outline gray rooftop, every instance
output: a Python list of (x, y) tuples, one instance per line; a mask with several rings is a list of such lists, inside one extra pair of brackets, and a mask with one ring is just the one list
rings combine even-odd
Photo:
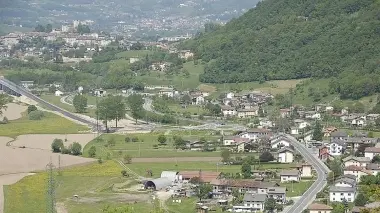
[(356, 184), (356, 180), (350, 178), (344, 177), (342, 177), (338, 179), (335, 181), (335, 185), (336, 184), (341, 182), (349, 184), (353, 186), (357, 185)]
[(331, 137), (348, 137), (348, 134), (346, 132), (340, 131), (335, 131), (337, 132), (332, 132), (331, 135)]
[(285, 147), (281, 148), (278, 152), (278, 153), (282, 153), (286, 151), (288, 151), (294, 153), (294, 150), (289, 147)]
[(267, 192), (269, 194), (282, 194), (286, 193), (286, 187), (268, 187)]
[(359, 162), (370, 162), (371, 160), (370, 158), (366, 157), (361, 157), (349, 156), (345, 158), (344, 157), (343, 162), (347, 162), (347, 161), (351, 160)]
[(368, 170), (380, 170), (380, 164), (370, 163), (372, 164), (368, 164), (367, 167)]
[(328, 191), (333, 192), (356, 192), (356, 187), (344, 187), (330, 186), (330, 190)]
[(264, 202), (265, 202), (265, 201), (267, 197), (267, 195), (265, 194), (259, 194), (245, 193), (244, 197), (243, 201), (244, 199), (244, 202), (249, 201)]
[(281, 176), (297, 176), (301, 173), (297, 170), (285, 170), (281, 172), (280, 175)]

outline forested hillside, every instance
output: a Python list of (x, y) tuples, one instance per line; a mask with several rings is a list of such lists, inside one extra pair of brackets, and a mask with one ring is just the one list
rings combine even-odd
[(256, 8), (252, 9), (241, 17), (230, 22), (224, 27), (218, 28), (214, 31), (201, 33), (198, 37), (183, 44), (183, 48), (189, 48), (196, 52), (196, 56), (204, 61), (209, 62), (200, 78), (202, 82), (216, 83), (231, 82), (262, 81), (277, 79), (287, 79), (312, 77), (321, 78), (332, 78), (330, 90), (341, 94), (342, 98), (357, 98), (380, 91), (380, 66), (380, 0), (266, 0), (259, 3)]

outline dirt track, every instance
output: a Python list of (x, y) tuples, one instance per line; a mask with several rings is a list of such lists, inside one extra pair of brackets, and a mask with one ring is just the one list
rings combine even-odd
[(160, 162), (219, 162), (221, 161), (221, 157), (179, 157), (175, 158), (133, 158), (132, 162), (133, 161), (135, 163), (141, 163)]

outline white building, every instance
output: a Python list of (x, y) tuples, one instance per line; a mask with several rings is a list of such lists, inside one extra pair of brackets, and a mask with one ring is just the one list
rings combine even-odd
[(363, 168), (367, 168), (366, 167), (371, 161), (371, 159), (367, 157), (359, 157), (349, 156), (345, 158), (344, 157), (343, 162), (345, 167), (348, 167), (352, 165)]
[(234, 97), (234, 93), (230, 92), (226, 94), (226, 98), (229, 99), (235, 98)]
[(243, 138), (247, 138), (251, 140), (256, 141), (260, 138), (270, 136), (272, 134), (271, 130), (263, 128), (253, 128), (239, 134), (239, 136)]
[(278, 152), (278, 162), (283, 163), (292, 163), (294, 160), (294, 150), (290, 149), (292, 148), (286, 147), (281, 148)]
[(310, 126), (310, 123), (304, 120), (300, 119), (295, 119), (294, 122), (297, 128), (298, 126), (298, 129), (302, 129), (308, 127), (306, 126)]
[(299, 182), (300, 180), (300, 172), (297, 170), (284, 170), (286, 171), (282, 171), (280, 174), (281, 183), (295, 181), (295, 182)]
[(372, 175), (372, 172), (357, 166), (353, 165), (350, 166), (346, 167), (345, 167), (344, 171), (344, 175), (352, 175), (356, 177), (356, 182), (359, 182), (362, 176)]
[(342, 155), (345, 149), (345, 143), (343, 141), (337, 140), (335, 140), (331, 142), (328, 146), (329, 150), (329, 154), (333, 156), (338, 156)]
[(374, 157), (375, 156), (380, 154), (380, 147), (367, 147), (365, 150), (365, 157), (366, 157), (372, 160)]
[(345, 199), (348, 202), (352, 202), (355, 200), (356, 194), (356, 188), (354, 187), (344, 187), (330, 186), (329, 192), (330, 198), (330, 202), (341, 202)]
[(55, 96), (62, 96), (64, 93), (62, 91), (58, 90), (55, 91)]
[(275, 149), (276, 148), (278, 149), (284, 147), (289, 147), (290, 145), (290, 139), (289, 139), (284, 135), (278, 135), (280, 136), (276, 136), (272, 138), (271, 139), (270, 144), (271, 142), (271, 147)]
[(267, 198), (267, 195), (265, 194), (261, 194), (245, 193), (243, 200), (243, 206), (233, 206), (233, 212), (262, 212), (264, 209), (264, 204)]
[(236, 109), (234, 107), (226, 106), (221, 106), (221, 110), (223, 114), (224, 117), (231, 117), (236, 115), (237, 113)]

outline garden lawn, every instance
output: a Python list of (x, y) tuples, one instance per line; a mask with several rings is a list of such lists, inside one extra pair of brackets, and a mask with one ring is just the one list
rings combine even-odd
[[(169, 199), (166, 203), (167, 206), (169, 210), (170, 211), (178, 213), (193, 213), (197, 211), (195, 207), (196, 207), (196, 203), (198, 202), (198, 198), (194, 197), (190, 197), (192, 198), (185, 198), (181, 199), (181, 203), (178, 203), (172, 202), (172, 199)], [(211, 211), (216, 213), (220, 213), (222, 212), (221, 209), (217, 208), (216, 211)]]
[(30, 134), (71, 134), (89, 130), (89, 128), (85, 126), (77, 124), (69, 120), (49, 112), (44, 112), (44, 117), (40, 120), (29, 120), (29, 119), (26, 113), (23, 113), (23, 117), (19, 119), (11, 121), (7, 124), (0, 126), (0, 136), (4, 136), (15, 137), (19, 135)]
[(286, 196), (289, 197), (295, 197), (300, 196), (305, 193), (308, 188), (315, 182), (313, 181), (302, 181), (298, 183), (281, 183), (280, 185), (287, 188)]
[(209, 112), (203, 108), (204, 107), (193, 105), (189, 105), (185, 108), (178, 104), (170, 104), (169, 106), (170, 110), (176, 113), (184, 113), (188, 112), (192, 115), (198, 115), (203, 114)]
[[(108, 189), (115, 183), (121, 183), (128, 180), (120, 176), (122, 169), (119, 164), (113, 161), (107, 161), (102, 164), (95, 163), (90, 165), (74, 167), (63, 170), (61, 175), (55, 172), (55, 177), (57, 182), (56, 195), (57, 202), (64, 202), (68, 212), (72, 213), (87, 212), (100, 213), (102, 208), (109, 204), (113, 206), (123, 205), (120, 202), (111, 197), (115, 193), (109, 193)], [(46, 212), (46, 200), (47, 182), (48, 178), (47, 171), (30, 176), (24, 178), (18, 182), (12, 185), (4, 187), (5, 197), (5, 213), (25, 212), (32, 213), (37, 213)], [(105, 199), (105, 201), (97, 202), (81, 202), (77, 203), (72, 200), (73, 195), (77, 195), (81, 198), (85, 197), (89, 198), (94, 197)], [(134, 209), (143, 211), (150, 210), (151, 207), (145, 203), (131, 204)]]

